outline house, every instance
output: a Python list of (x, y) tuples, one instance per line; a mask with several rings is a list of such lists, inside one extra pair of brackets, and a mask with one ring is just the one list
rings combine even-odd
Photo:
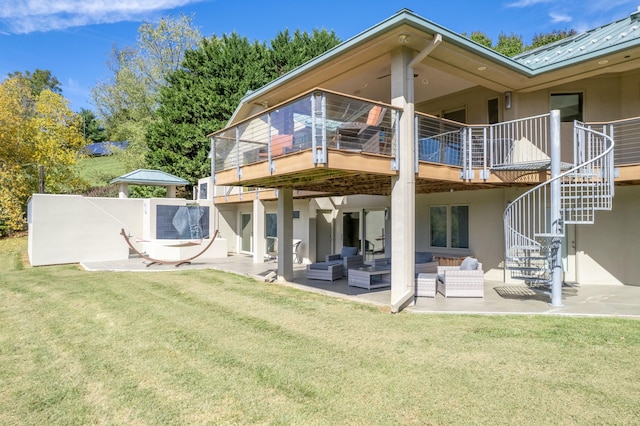
[[(405, 9), (243, 98), (225, 129), (211, 135), (212, 177), (200, 179), (198, 198), (214, 202), (213, 225), (226, 236), (229, 251), (252, 254), (256, 263), (264, 261), (268, 238), (277, 238), (281, 248), (301, 239), (300, 254), (308, 264), (347, 246), (357, 246), (367, 259), (392, 257), (391, 308), (398, 311), (413, 299), (415, 251), (431, 251), (443, 262), (452, 262), (471, 254), (483, 262), (486, 279), (510, 282), (521, 278), (531, 285), (552, 285), (552, 304), (558, 303), (558, 280), (581, 284), (640, 285), (640, 185), (640, 10), (620, 20), (510, 59)], [(279, 274), (286, 279), (292, 278), (292, 253), (286, 250), (278, 256)]]

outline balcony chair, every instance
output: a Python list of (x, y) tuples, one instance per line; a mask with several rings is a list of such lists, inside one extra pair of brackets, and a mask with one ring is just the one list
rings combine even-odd
[(337, 129), (338, 137), (338, 148), (345, 149), (351, 149), (365, 152), (376, 153), (381, 153), (380, 142), (380, 138), (381, 124), (387, 109), (377, 105), (373, 105), (369, 111), (365, 122), (347, 122)]
[(468, 257), (463, 260), (460, 266), (438, 266), (437, 269), (437, 291), (445, 297), (484, 297), (484, 272), (482, 269), (482, 264), (476, 259)]
[(328, 255), (326, 256), (325, 261), (328, 263), (336, 264), (337, 263), (343, 266), (342, 272), (344, 277), (348, 277), (348, 270), (351, 269), (361, 267), (364, 265), (364, 257), (358, 253), (357, 247), (342, 247), (341, 253)]

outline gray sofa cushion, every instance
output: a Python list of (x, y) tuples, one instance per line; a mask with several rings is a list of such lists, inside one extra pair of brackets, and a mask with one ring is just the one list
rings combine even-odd
[(343, 258), (347, 256), (356, 255), (358, 254), (358, 250), (357, 247), (342, 247), (341, 253), (341, 257)]
[(317, 262), (309, 265), (309, 269), (322, 270), (327, 270), (329, 266), (341, 262)]
[(478, 260), (470, 257), (466, 257), (463, 261), (460, 266), (460, 270), (477, 270), (478, 264)]
[(432, 262), (433, 260), (433, 254), (430, 252), (416, 252), (415, 255), (415, 263), (418, 264)]

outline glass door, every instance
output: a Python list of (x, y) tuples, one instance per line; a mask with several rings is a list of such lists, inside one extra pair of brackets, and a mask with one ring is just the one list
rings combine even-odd
[(251, 213), (241, 213), (241, 229), (240, 233), (241, 241), (241, 252), (252, 253), (252, 217)]
[(385, 227), (385, 214), (384, 210), (364, 210), (364, 224), (363, 235), (364, 235), (362, 251), (365, 256), (365, 260), (371, 260), (375, 258), (383, 258), (385, 255), (385, 240), (386, 236)]

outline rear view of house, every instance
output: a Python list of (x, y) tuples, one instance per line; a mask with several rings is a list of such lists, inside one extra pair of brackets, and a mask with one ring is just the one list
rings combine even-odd
[[(348, 246), (355, 246), (368, 262), (381, 257), (391, 258), (391, 308), (402, 308), (414, 296), (415, 252), (433, 252), (442, 264), (472, 255), (482, 262), (486, 279), (505, 281), (522, 280), (533, 287), (553, 289), (551, 303), (558, 303), (557, 283), (639, 285), (640, 267), (636, 256), (640, 249), (640, 169), (640, 12), (635, 12), (621, 20), (514, 57), (506, 57), (404, 9), (393, 16), (247, 96), (241, 101), (226, 128), (211, 135), (212, 177), (200, 180), (198, 197), (214, 201), (214, 223), (227, 238), (229, 251), (252, 254), (257, 263), (266, 258), (270, 239), (277, 239), (279, 247), (291, 247), (294, 239), (301, 241), (297, 252), (308, 264)], [(284, 249), (277, 258), (280, 275), (291, 278), (293, 252)]]

